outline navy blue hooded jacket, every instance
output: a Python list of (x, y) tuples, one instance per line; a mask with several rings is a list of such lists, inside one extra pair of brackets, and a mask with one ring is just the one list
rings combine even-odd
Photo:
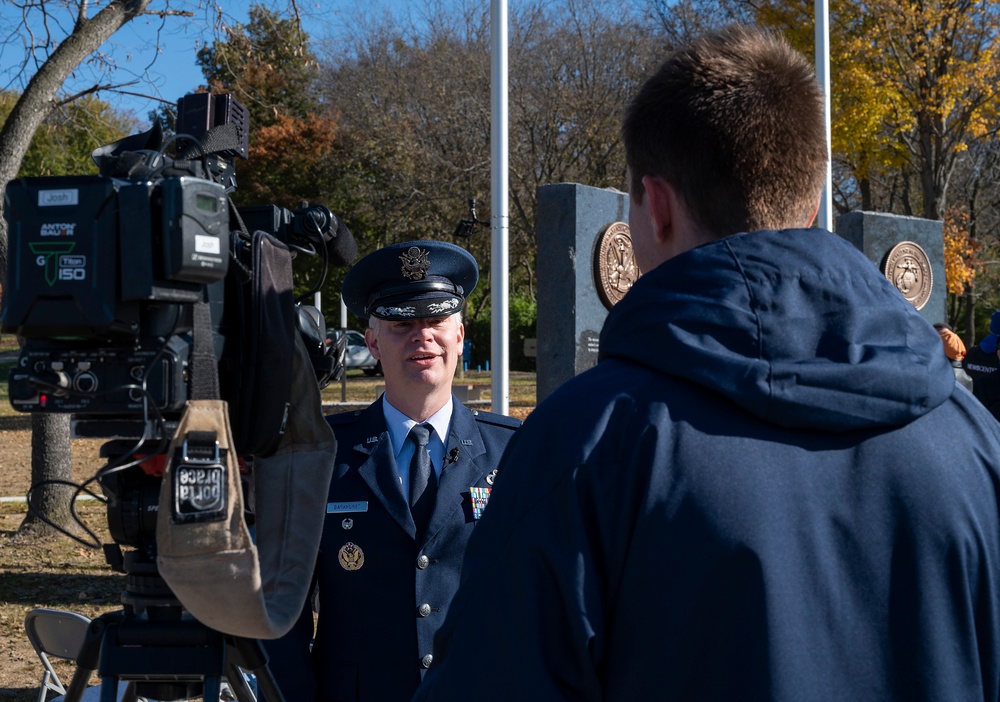
[(470, 540), (459, 591), (435, 640), (435, 660), (415, 700), (545, 700), (997, 700), (1000, 693), (1000, 426), (967, 390), (956, 385), (937, 333), (861, 253), (836, 236), (818, 229), (736, 235), (689, 251), (644, 274), (606, 319), (598, 366), (564, 385), (532, 413), (505, 453), (487, 514)]

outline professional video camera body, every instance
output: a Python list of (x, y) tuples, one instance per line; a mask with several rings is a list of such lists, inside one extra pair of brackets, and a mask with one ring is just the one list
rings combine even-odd
[[(184, 642), (175, 629), (162, 634), (150, 620), (166, 621), (168, 627), (186, 626), (184, 609), (156, 573), (156, 516), (165, 453), (189, 400), (203, 398), (207, 387), (228, 405), (234, 440), (231, 460), (267, 456), (277, 448), (289, 414), (292, 356), (303, 343), (320, 388), (343, 372), (343, 345), (327, 346), (325, 324), (319, 311), (295, 299), (291, 290), (291, 258), (298, 252), (322, 257), (320, 288), (330, 265), (346, 265), (356, 257), (356, 245), (348, 229), (326, 207), (305, 205), (293, 211), (272, 205), (234, 208), (228, 196), (236, 187), (234, 157), (248, 157), (248, 112), (232, 96), (203, 93), (179, 99), (175, 134), (166, 139), (159, 124), (93, 152), (101, 175), (21, 178), (6, 185), (4, 214), (10, 226), (7, 282), (0, 318), (3, 332), (17, 334), (24, 340), (18, 363), (9, 376), (9, 397), (15, 409), (27, 412), (72, 413), (75, 436), (110, 439), (101, 452), (110, 461), (97, 476), (108, 501), (108, 525), (115, 544), (105, 545), (108, 563), (126, 574), (125, 621), (143, 645), (156, 647), (164, 637)], [(156, 699), (182, 699), (202, 693), (202, 688), (180, 675), (175, 685), (147, 686), (143, 694)], [(219, 484), (193, 485), (186, 498), (196, 521), (218, 500)], [(158, 650), (147, 662), (154, 670), (162, 657)], [(137, 549), (123, 555), (121, 545)]]
[[(125, 139), (94, 152), (102, 175), (18, 179), (7, 185), (5, 214), (9, 223), (9, 259), (7, 289), (0, 321), (4, 332), (17, 334), (26, 341), (17, 367), (9, 376), (10, 398), (15, 409), (30, 412), (70, 412), (86, 418), (138, 417), (180, 412), (189, 396), (187, 375), (194, 304), (206, 298), (212, 307), (212, 324), (225, 388), (241, 387), (241, 333), (252, 313), (233, 290), (240, 273), (231, 272), (228, 292), (224, 281), (232, 267), (252, 276), (251, 237), (254, 230), (267, 232), (295, 250), (326, 255), (328, 262), (346, 263), (356, 249), (348, 231), (326, 208), (305, 206), (294, 212), (270, 205), (236, 209), (230, 206), (227, 194), (235, 188), (233, 157), (248, 153), (248, 114), (231, 95), (187, 95), (178, 102), (177, 135), (164, 143), (158, 123), (151, 131)], [(326, 356), (325, 329), (318, 329), (309, 346), (318, 359)], [(329, 381), (333, 363), (316, 362), (321, 382)], [(184, 147), (176, 158), (167, 156), (163, 150), (172, 143)], [(311, 317), (317, 326), (323, 319), (313, 311)]]

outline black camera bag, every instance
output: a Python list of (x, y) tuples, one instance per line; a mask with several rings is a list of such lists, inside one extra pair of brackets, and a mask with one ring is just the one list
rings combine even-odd
[(226, 324), (237, 326), (235, 340), (223, 351), (220, 378), (223, 388), (222, 397), (229, 398), (229, 415), (234, 434), (235, 448), (238, 455), (268, 456), (275, 451), (284, 433), (291, 401), (292, 372), (291, 361), (294, 355), (297, 313), (292, 286), (292, 258), (290, 249), (272, 234), (256, 230), (249, 245), (236, 234), (237, 244), (234, 252), (238, 265), (232, 266), (228, 278)]
[[(257, 230), (245, 250), (239, 247), (245, 239), (234, 234), (233, 276), (227, 275), (226, 324), (238, 324), (235, 346), (223, 352), (223, 363), (216, 367), (209, 302), (196, 303), (192, 355), (192, 395), (171, 444), (157, 511), (157, 564), (160, 575), (191, 614), (209, 628), (243, 638), (272, 639), (285, 635), (298, 619), (307, 597), (325, 519), (325, 504), (337, 442), (323, 416), (314, 360), (295, 322), (299, 315), (291, 290), (291, 257), (289, 248), (269, 234)], [(252, 473), (257, 539), (251, 538), (245, 512), (245, 501), (236, 456), (253, 455)], [(223, 380), (236, 384), (225, 392), (231, 402), (217, 399)]]

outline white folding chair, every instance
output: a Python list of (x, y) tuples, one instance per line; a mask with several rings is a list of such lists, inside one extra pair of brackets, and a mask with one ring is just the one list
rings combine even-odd
[(45, 702), (49, 690), (65, 696), (66, 689), (53, 666), (49, 656), (75, 661), (81, 651), (91, 619), (78, 613), (51, 609), (35, 609), (28, 612), (25, 618), (25, 628), (28, 639), (43, 664), (44, 668), (37, 701)]
[[(45, 702), (49, 690), (59, 695), (48, 702), (62, 702), (67, 691), (54, 668), (49, 658), (51, 656), (76, 662), (82, 648), (91, 619), (78, 613), (52, 609), (33, 609), (25, 616), (25, 630), (29, 640), (44, 666), (37, 702)], [(87, 687), (84, 691), (81, 702), (96, 702), (100, 696), (100, 685)], [(119, 701), (123, 699), (127, 686), (121, 685), (117, 696)], [(145, 702), (141, 697), (136, 702)]]
[[(78, 613), (52, 609), (33, 609), (25, 616), (25, 628), (28, 639), (44, 666), (37, 702), (45, 702), (49, 690), (59, 695), (49, 702), (61, 702), (67, 691), (50, 660), (50, 656), (76, 662), (82, 649), (91, 619)], [(131, 683), (117, 687), (119, 702), (129, 693), (139, 702), (148, 702), (143, 697), (135, 697)], [(81, 702), (88, 702), (99, 699), (100, 689), (99, 685), (86, 688)], [(235, 699), (235, 692), (224, 681), (222, 699)], [(256, 696), (244, 673), (244, 685), (250, 699), (256, 700)]]

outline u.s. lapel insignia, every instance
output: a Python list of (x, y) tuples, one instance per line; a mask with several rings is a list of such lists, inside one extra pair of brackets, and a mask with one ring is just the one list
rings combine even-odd
[(364, 554), (361, 548), (351, 542), (347, 542), (340, 549), (338, 553), (338, 559), (340, 564), (345, 570), (352, 571), (360, 570), (364, 563)]
[(476, 520), (480, 519), (487, 505), (490, 496), (491, 488), (477, 487), (470, 487), (470, 492), (473, 510), (473, 518)]

